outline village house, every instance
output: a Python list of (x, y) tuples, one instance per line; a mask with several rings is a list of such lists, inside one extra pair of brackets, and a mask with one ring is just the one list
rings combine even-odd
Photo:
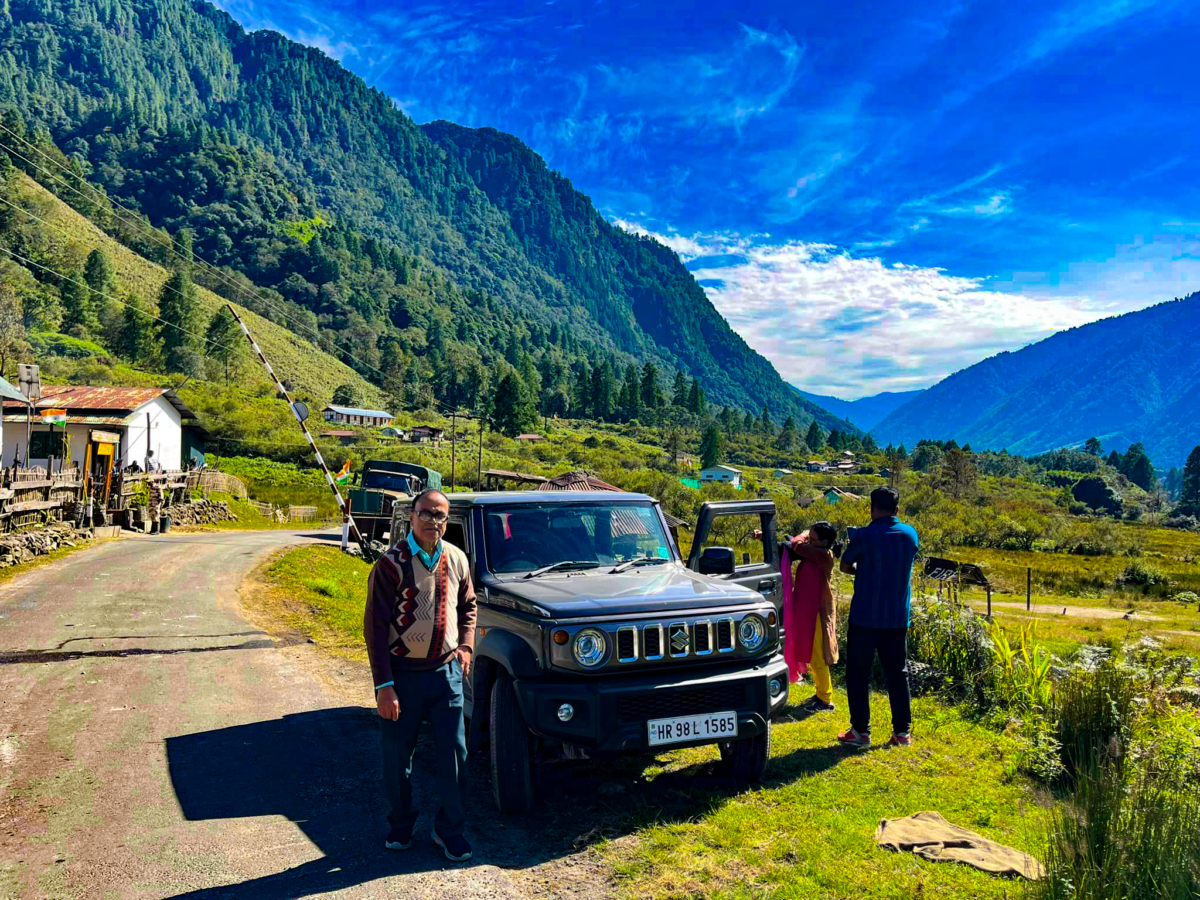
[(527, 443), (536, 443), (547, 439), (543, 435), (534, 433), (524, 433), (516, 436), (515, 440)]
[(701, 481), (726, 483), (736, 487), (740, 487), (742, 472), (738, 469), (730, 466), (718, 464), (701, 470), (700, 475)]
[[(28, 423), (25, 403), (4, 396), (3, 418), (8, 439), (3, 442), (2, 465), (8, 467), (19, 459), (22, 464), (50, 468), (51, 460), (93, 468), (110, 458), (114, 469), (123, 469), (134, 463), (145, 469), (148, 448), (164, 469), (184, 469), (189, 459), (203, 464), (206, 430), (173, 390), (158, 388), (67, 386), (44, 385)], [(43, 423), (41, 417), (44, 410), (64, 410), (66, 425)]]
[(413, 443), (423, 443), (432, 442), (436, 444), (440, 443), (444, 436), (444, 429), (423, 425), (416, 426), (409, 431), (408, 440)]
[(806, 471), (813, 473), (820, 473), (826, 471), (828, 465), (826, 462), (818, 460), (811, 460), (806, 463)]
[[(21, 392), (4, 378), (0, 376), (0, 396), (4, 403), (13, 402), (19, 408), (23, 410), (29, 409), (32, 405)], [(4, 443), (3, 416), (0, 416), (0, 455), (1, 457)], [(21, 434), (25, 434), (22, 429)]]
[(773, 477), (780, 479), (794, 474), (792, 470), (784, 468), (779, 468), (774, 470)]
[(837, 472), (835, 473), (845, 475), (854, 474), (857, 470), (857, 465), (851, 460), (844, 460), (838, 462), (830, 471)]
[(844, 501), (859, 501), (864, 498), (838, 487), (834, 486), (829, 488), (824, 491), (824, 496), (827, 502), (834, 504)]
[(328, 423), (355, 425), (373, 427), (389, 426), (395, 417), (390, 413), (383, 411), (335, 406), (331, 405), (324, 408), (323, 413), (324, 420)]
[(357, 436), (354, 431), (346, 430), (330, 430), (320, 434), (320, 438), (339, 440), (342, 445), (346, 446), (356, 442)]

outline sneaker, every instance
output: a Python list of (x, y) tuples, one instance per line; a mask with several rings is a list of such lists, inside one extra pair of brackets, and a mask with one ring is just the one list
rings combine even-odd
[(853, 747), (866, 748), (871, 746), (871, 739), (869, 734), (864, 734), (857, 731), (852, 727), (838, 735), (838, 741), (844, 746)]
[(910, 746), (914, 742), (910, 733), (904, 732), (906, 733), (894, 733), (888, 741), (888, 746)]
[(409, 849), (412, 845), (412, 840), (413, 826), (410, 825), (405, 828), (395, 826), (391, 827), (385, 841), (385, 847), (390, 850), (401, 851)]
[(813, 712), (828, 712), (833, 711), (837, 708), (832, 702), (828, 703), (821, 700), (818, 696), (814, 695), (802, 704), (801, 708), (806, 711)]
[(431, 833), (432, 841), (442, 849), (447, 859), (456, 862), (468, 861), (472, 856), (472, 847), (463, 835), (449, 835), (444, 838), (438, 835), (435, 827)]

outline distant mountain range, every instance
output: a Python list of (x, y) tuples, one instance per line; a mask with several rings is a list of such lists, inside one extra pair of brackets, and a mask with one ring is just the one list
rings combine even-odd
[[(1200, 355), (1195, 351), (1200, 327), (1200, 292), (1187, 297), (1064, 331), (1018, 351), (1002, 353), (953, 374), (891, 412), (871, 429), (877, 441), (912, 445), (921, 438), (954, 439), (977, 450), (1005, 448), (1026, 455), (1081, 444), (1093, 435), (1101, 440), (1106, 452), (1142, 442), (1158, 468), (1182, 465), (1191, 449), (1200, 443)], [(836, 412), (824, 399), (821, 404)]]
[(847, 420), (864, 431), (869, 431), (875, 424), (883, 419), (894, 410), (920, 395), (924, 391), (886, 392), (850, 401), (827, 395), (820, 395), (793, 388), (800, 396), (835, 415)]

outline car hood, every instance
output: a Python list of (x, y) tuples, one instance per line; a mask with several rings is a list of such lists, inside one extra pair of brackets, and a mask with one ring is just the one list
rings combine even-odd
[(698, 574), (677, 563), (655, 568), (635, 569), (613, 575), (607, 566), (594, 572), (550, 573), (528, 580), (489, 581), (489, 588), (493, 593), (504, 594), (544, 609), (553, 617), (562, 618), (587, 615), (661, 615), (667, 612), (740, 605), (764, 599), (761, 594), (740, 584)]

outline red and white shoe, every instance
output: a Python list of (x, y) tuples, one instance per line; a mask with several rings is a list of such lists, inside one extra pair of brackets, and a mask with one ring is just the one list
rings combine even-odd
[(862, 748), (867, 748), (871, 746), (871, 739), (869, 734), (864, 734), (857, 731), (852, 727), (838, 735), (838, 741), (844, 746)]
[(894, 733), (888, 741), (888, 746), (899, 747), (903, 747), (912, 746), (913, 740), (910, 733)]

